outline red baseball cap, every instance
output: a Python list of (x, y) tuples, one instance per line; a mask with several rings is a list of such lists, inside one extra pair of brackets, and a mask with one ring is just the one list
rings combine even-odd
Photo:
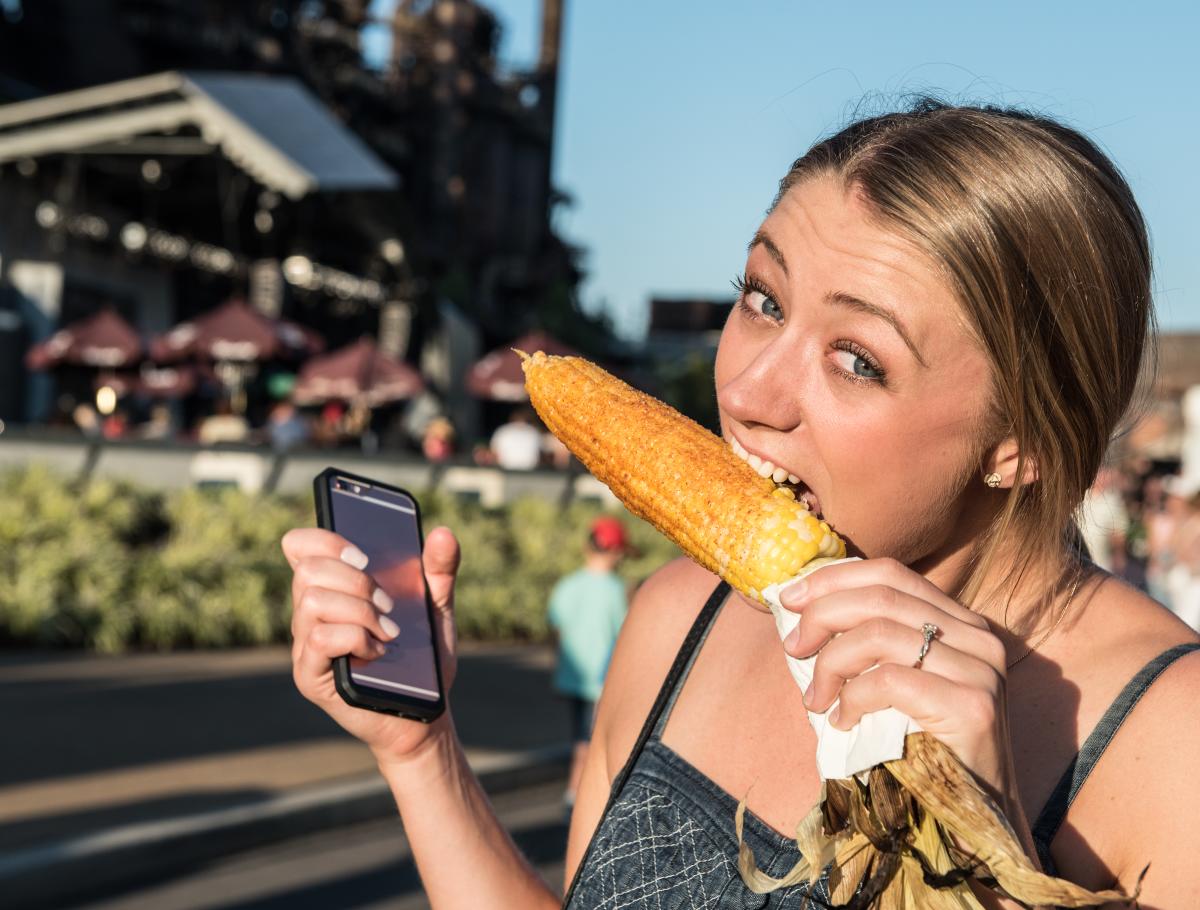
[(593, 521), (590, 528), (590, 538), (598, 550), (609, 551), (622, 550), (627, 552), (632, 550), (625, 527), (619, 519), (611, 516), (601, 516)]

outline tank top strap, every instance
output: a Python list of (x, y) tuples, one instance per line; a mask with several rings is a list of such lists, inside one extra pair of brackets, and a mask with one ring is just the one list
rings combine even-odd
[[(657, 738), (665, 726), (666, 718), (669, 714), (718, 612), (731, 591), (730, 585), (722, 580), (713, 591), (685, 637), (626, 762), (613, 781), (602, 818), (607, 817), (618, 798), (639, 757), (652, 736)], [(577, 884), (579, 871), (586, 867), (588, 858), (593, 850), (596, 834), (600, 829), (599, 824), (577, 868), (575, 877), (565, 895), (563, 906), (569, 905)]]
[(1161, 674), (1178, 659), (1200, 648), (1200, 643), (1185, 643), (1167, 650), (1144, 666), (1130, 681), (1109, 707), (1067, 768), (1038, 816), (1031, 833), (1044, 868), (1051, 872), (1054, 868), (1049, 848), (1067, 813), (1082, 787), (1125, 720), (1144, 694)]
[(675, 704), (717, 616), (731, 589), (727, 582), (721, 582), (713, 592), (695, 621), (678, 653), (659, 694), (648, 721), (654, 720), (647, 739), (660, 739)]

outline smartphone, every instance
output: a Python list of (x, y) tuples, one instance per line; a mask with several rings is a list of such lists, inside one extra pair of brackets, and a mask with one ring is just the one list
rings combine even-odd
[(347, 655), (334, 660), (335, 687), (344, 700), (354, 706), (430, 723), (446, 708), (434, 635), (433, 610), (421, 562), (423, 537), (417, 500), (406, 490), (331, 467), (318, 474), (313, 483), (318, 526), (338, 533), (369, 557), (365, 570), (396, 604), (389, 615), (400, 627), (399, 636), (385, 644), (387, 651), (380, 657), (369, 661)]

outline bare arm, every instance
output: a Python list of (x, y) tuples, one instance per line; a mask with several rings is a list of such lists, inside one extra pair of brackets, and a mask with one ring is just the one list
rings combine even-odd
[[(480, 785), (467, 764), (449, 710), (430, 725), (348, 706), (337, 693), (332, 672), (332, 659), (348, 653), (366, 660), (378, 656), (389, 633), (374, 581), (364, 569), (366, 559), (335, 534), (315, 528), (289, 532), (282, 545), (293, 571), (293, 675), (299, 691), (370, 748), (394, 795), (430, 902), (435, 908), (520, 907), (557, 907), (560, 901), (523, 858), (498, 821)], [(427, 536), (423, 560), (431, 599), (436, 611), (436, 635), (446, 689), (450, 689), (456, 670), (453, 613), (453, 585), (460, 557), (457, 543), (447, 529), (436, 529)]]
[(484, 791), (470, 768), (447, 713), (435, 723), (443, 728), (416, 754), (396, 763), (380, 762), (380, 769), (394, 795), (430, 905), (435, 908), (521, 907), (526, 908), (558, 908), (561, 900), (537, 874), (500, 824)]

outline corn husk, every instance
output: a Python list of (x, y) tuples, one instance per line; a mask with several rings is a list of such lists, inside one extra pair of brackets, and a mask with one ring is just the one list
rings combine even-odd
[(1038, 871), (1026, 856), (1004, 814), (945, 745), (925, 732), (907, 736), (904, 757), (875, 767), (859, 778), (825, 782), (820, 802), (799, 825), (796, 839), (802, 858), (786, 876), (776, 879), (759, 871), (741, 833), (746, 801), (740, 803), (735, 818), (739, 847), (739, 868), (748, 889), (762, 894), (802, 882), (812, 883), (828, 864), (832, 907), (866, 910), (984, 910), (971, 885), (1014, 900), (1027, 907), (1051, 906), (1072, 908), (1135, 902), (1140, 885), (1131, 896), (1117, 890), (1093, 891)]

